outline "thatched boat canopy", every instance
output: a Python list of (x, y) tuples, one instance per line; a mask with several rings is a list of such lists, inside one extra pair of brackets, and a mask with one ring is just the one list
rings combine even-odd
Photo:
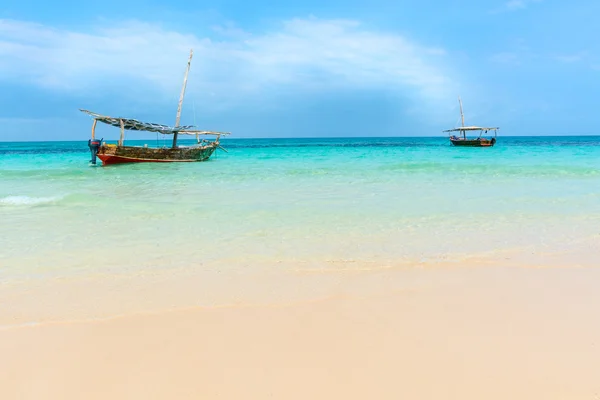
[(464, 127), (455, 128), (447, 130), (442, 131), (444, 132), (448, 132), (465, 131), (488, 131), (492, 130), (494, 131), (500, 129), (499, 127), (487, 127), (467, 126), (462, 126)]
[(221, 132), (196, 130), (194, 126), (190, 125), (173, 127), (160, 124), (143, 122), (135, 119), (105, 116), (83, 109), (79, 110), (93, 117), (95, 121), (99, 121), (106, 124), (127, 130), (155, 132), (163, 134), (186, 134), (195, 135), (204, 134), (225, 135), (230, 133), (228, 132)]

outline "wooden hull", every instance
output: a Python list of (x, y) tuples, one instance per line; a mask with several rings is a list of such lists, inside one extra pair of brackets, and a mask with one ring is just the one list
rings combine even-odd
[(496, 141), (494, 138), (490, 139), (452, 139), (451, 137), (450, 142), (455, 146), (478, 147), (493, 147)]
[(195, 147), (167, 148), (155, 148), (128, 146), (102, 145), (99, 149), (97, 155), (102, 161), (103, 165), (108, 165), (126, 163), (155, 162), (190, 162), (207, 161), (219, 145), (214, 142), (204, 146)]

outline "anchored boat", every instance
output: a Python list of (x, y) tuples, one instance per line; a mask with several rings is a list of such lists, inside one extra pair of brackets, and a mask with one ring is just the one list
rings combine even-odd
[[(459, 101), (461, 116), (461, 127), (445, 130), (443, 132), (453, 133), (458, 132), (458, 136), (455, 134), (451, 134), (449, 138), (452, 144), (456, 146), (483, 147), (490, 147), (495, 145), (496, 141), (498, 127), (465, 126), (462, 102), (459, 96)], [(468, 138), (467, 136), (467, 132), (479, 132), (479, 136)], [(482, 136), (489, 132), (493, 132), (494, 136), (490, 138)]]
[[(91, 153), (91, 163), (96, 165), (96, 157), (100, 158), (104, 165), (137, 162), (191, 162), (208, 160), (217, 148), (224, 150), (219, 141), (221, 136), (229, 134), (229, 132), (222, 132), (198, 130), (192, 125), (183, 126), (179, 125), (183, 100), (187, 83), (187, 79), (193, 54), (191, 50), (188, 62), (178, 106), (175, 127), (152, 123), (142, 122), (135, 119), (106, 116), (83, 109), (79, 110), (93, 117), (91, 137), (88, 143)], [(153, 132), (165, 135), (174, 135), (171, 147), (154, 148), (145, 146), (124, 146), (124, 134), (125, 130)], [(120, 128), (121, 132), (120, 138), (117, 144), (107, 144), (102, 139), (98, 140), (94, 137), (97, 121)], [(177, 139), (180, 134), (196, 136), (197, 145), (189, 146), (177, 146)], [(216, 135), (214, 140), (200, 140), (200, 135)]]

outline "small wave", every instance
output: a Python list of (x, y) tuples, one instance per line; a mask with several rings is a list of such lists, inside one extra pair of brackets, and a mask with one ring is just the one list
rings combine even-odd
[(30, 206), (51, 203), (56, 201), (60, 199), (60, 197), (40, 197), (18, 196), (8, 196), (0, 199), (0, 206)]

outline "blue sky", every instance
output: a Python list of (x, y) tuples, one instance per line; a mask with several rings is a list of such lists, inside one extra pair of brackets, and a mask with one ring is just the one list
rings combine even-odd
[[(351, 0), (270, 2), (265, 0), (169, 1), (118, 1), (86, 2), (5, 0), (0, 8), (0, 140), (86, 140), (92, 121), (77, 109), (82, 108), (105, 114), (173, 125), (188, 51), (195, 49), (181, 122), (205, 129), (229, 131), (236, 137), (424, 136), (434, 136), (459, 123), (458, 94), (464, 101), (466, 124), (500, 126), (504, 135), (599, 134), (600, 74), (600, 31), (596, 19), (600, 12), (600, 2), (586, 1), (531, 0), (445, 1)], [(118, 129), (104, 127), (99, 134), (107, 138), (118, 137)]]

